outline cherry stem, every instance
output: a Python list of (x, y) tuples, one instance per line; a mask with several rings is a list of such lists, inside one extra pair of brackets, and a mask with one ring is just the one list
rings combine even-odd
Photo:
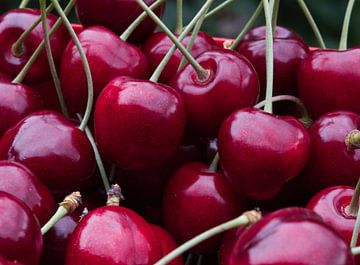
[(259, 16), (263, 9), (263, 4), (264, 3), (260, 2), (255, 11), (249, 20), (235, 39), (232, 43), (230, 47), (231, 50), (237, 49), (236, 48), (245, 35), (250, 29), (254, 24)]
[(209, 167), (209, 171), (210, 170), (214, 172), (216, 172), (218, 168), (218, 166), (220, 159), (219, 153), (217, 152), (214, 157)]
[[(300, 99), (294, 96), (290, 95), (278, 95), (280, 96), (275, 96), (271, 99), (274, 104), (274, 102), (285, 101), (290, 101), (295, 103), (299, 109), (301, 113), (302, 118), (301, 116), (300, 120), (302, 123), (306, 128), (310, 127), (312, 120), (310, 117), (305, 105)], [(253, 106), (256, 108), (262, 108), (265, 106), (266, 100), (264, 100)]]
[(193, 256), (194, 254), (193, 253), (189, 253), (186, 259), (185, 265), (190, 265), (192, 262)]
[(113, 182), (115, 179), (115, 175), (117, 170), (117, 166), (114, 162), (111, 166), (110, 172), (109, 175), (109, 180)]
[(350, 21), (353, 8), (355, 1), (356, 0), (349, 0), (348, 3), (343, 23), (342, 31), (340, 40), (339, 49), (340, 50), (346, 50), (347, 48), (348, 36)]
[(350, 150), (355, 149), (359, 149), (360, 147), (360, 131), (358, 130), (351, 130), (347, 135), (345, 139), (345, 143), (348, 149)]
[(141, 8), (147, 12), (149, 16), (166, 34), (181, 52), (186, 58), (193, 67), (197, 73), (198, 75), (199, 80), (203, 80), (208, 78), (209, 74), (209, 72), (204, 69), (192, 56), (181, 43), (181, 42), (178, 41), (176, 37), (168, 28), (156, 15), (143, 1), (144, 0), (135, 0)]
[[(40, 55), (42, 51), (45, 47), (45, 42), (43, 39), (42, 41), (38, 46), (22, 69), (12, 82), (15, 83), (21, 83), (24, 79), (31, 68), (32, 66)], [(50, 30), (48, 34), (50, 38), (60, 26), (63, 22), (62, 18), (58, 18), (54, 25), (53, 26)], [(68, 15), (72, 9), (76, 2), (76, 0), (71, 0), (66, 7), (64, 11), (65, 14)], [(39, 22), (41, 21), (41, 17), (39, 17)], [(49, 9), (52, 4), (50, 4), (48, 8)]]
[(304, 1), (305, 0), (297, 0), (297, 1), (305, 16), (313, 31), (319, 45), (321, 49), (325, 49), (326, 47), (322, 36), (318, 27), (309, 10), (307, 6)]
[(46, 0), (40, 0), (41, 18), (44, 35), (45, 47), (47, 54), (50, 69), (53, 80), (57, 94), (62, 112), (65, 117), (69, 119), (69, 114), (67, 109), (65, 103), (63, 95), (61, 88), (60, 81), (57, 72), (54, 60), (52, 55), (51, 46), (47, 24), (46, 4)]
[(273, 84), (273, 70), (274, 66), (273, 57), (273, 38), (272, 31), (271, 18), (271, 14), (268, 0), (263, 0), (264, 9), (266, 24), (266, 80), (267, 78), (266, 87), (266, 91), (264, 111), (271, 113), (272, 113), (272, 104)]
[(351, 201), (349, 205), (345, 210), (347, 211), (347, 215), (348, 214), (355, 216), (357, 215), (359, 208), (360, 189), (360, 177), (356, 185), (353, 196), (352, 197)]
[(272, 3), (271, 7), (272, 17), (272, 25), (273, 35), (275, 35), (276, 29), (278, 18), (280, 2), (280, 0), (274, 0)]
[(203, 255), (199, 255), (198, 258), (196, 265), (201, 265), (203, 262)]
[(206, 231), (186, 242), (155, 263), (154, 265), (165, 265), (195, 246), (204, 241), (216, 235), (237, 227), (249, 225), (254, 223), (261, 219), (261, 212), (254, 210), (243, 213), (241, 216), (217, 226)]
[[(120, 36), (120, 39), (124, 41), (126, 41), (143, 20), (148, 16), (146, 12), (144, 10), (129, 26)], [(152, 11), (153, 10), (160, 6), (165, 0), (157, 0), (149, 7)]]
[(86, 76), (88, 88), (88, 96), (86, 109), (83, 120), (81, 122), (79, 129), (83, 132), (86, 127), (91, 114), (93, 103), (93, 84), (90, 67), (84, 51), (80, 42), (66, 15), (62, 9), (58, 2), (58, 0), (51, 0), (55, 8), (59, 15), (62, 19), (77, 48), (81, 58)]
[(212, 16), (214, 15), (233, 2), (235, 1), (233, 0), (227, 0), (225, 1), (217, 6), (217, 7), (214, 8), (206, 14), (205, 19), (207, 19)]
[(19, 6), (19, 8), (26, 8), (28, 5), (30, 1), (31, 0), (22, 0)]
[(79, 207), (82, 202), (82, 198), (80, 192), (74, 192), (67, 196), (66, 196), (64, 200), (60, 203), (58, 208), (54, 215), (50, 218), (50, 219), (41, 229), (41, 231), (42, 235), (46, 234), (57, 222), (65, 216), (73, 212)]
[(351, 251), (352, 255), (359, 255), (360, 253), (360, 247), (354, 247), (350, 249), (352, 250)]
[[(104, 165), (99, 151), (96, 144), (93, 136), (89, 128), (86, 126), (85, 128), (85, 132), (88, 139), (93, 149), (96, 161), (105, 190), (106, 191), (108, 191), (110, 188), (109, 180), (108, 179)], [(80, 114), (77, 114), (78, 117), (81, 122), (82, 118)]]
[(357, 214), (356, 220), (353, 231), (350, 245), (351, 248), (355, 247), (357, 242), (359, 232), (360, 224), (360, 211), (358, 211)]
[[(20, 57), (21, 57), (24, 51), (23, 46), (25, 40), (28, 36), (38, 25), (41, 21), (41, 16), (39, 16), (35, 22), (26, 30), (23, 32), (17, 40), (12, 46), (12, 52), (15, 56)], [(46, 9), (46, 14), (50, 13), (53, 9), (53, 5), (51, 3)]]
[[(207, 0), (206, 2), (190, 22), (185, 28), (181, 34), (179, 35), (178, 40), (180, 42), (183, 40), (195, 25), (200, 18), (205, 14), (210, 6), (214, 0)], [(155, 70), (150, 78), (150, 81), (157, 82), (162, 72), (168, 63), (168, 62), (175, 51), (176, 49), (176, 45), (174, 44), (169, 50)]]
[(183, 29), (183, 0), (177, 0), (176, 13), (176, 21), (175, 34), (181, 34), (181, 33)]
[(107, 200), (106, 205), (109, 206), (119, 206), (121, 201), (124, 200), (124, 195), (123, 197), (122, 192), (120, 186), (117, 184), (115, 184), (111, 186), (111, 187), (107, 192)]

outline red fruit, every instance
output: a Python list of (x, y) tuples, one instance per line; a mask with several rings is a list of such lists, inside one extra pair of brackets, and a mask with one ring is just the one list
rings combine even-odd
[(202, 53), (196, 60), (203, 66), (203, 68), (210, 71), (210, 77), (204, 81), (200, 81), (197, 74), (192, 66), (188, 65), (178, 73), (172, 80), (170, 85), (179, 91), (184, 100), (187, 117), (187, 126), (190, 131), (202, 136), (215, 137), (224, 119), (234, 111), (244, 107), (249, 107), (254, 105), (258, 99), (259, 91), (259, 81), (256, 73), (253, 67), (247, 59), (230, 50), (215, 50)]
[[(37, 20), (40, 15), (40, 10), (25, 8), (13, 9), (3, 14), (0, 18), (0, 71), (14, 78), (20, 71), (38, 46), (43, 39), (43, 31), (41, 23), (29, 34), (24, 43), (23, 52), (20, 56), (16, 56), (12, 51), (12, 47), (22, 33), (32, 25)], [(32, 83), (47, 80), (51, 78), (50, 69), (49, 67), (45, 50), (44, 50), (31, 68), (25, 79), (26, 83)], [(53, 57), (56, 64), (59, 63), (61, 56), (69, 38), (64, 26), (61, 26), (54, 34), (51, 38), (51, 45)], [(47, 22), (48, 28), (53, 26), (57, 18), (55, 15), (49, 14), (47, 16)]]
[(42, 106), (42, 101), (38, 94), (31, 88), (25, 85), (21, 84), (17, 84), (5, 81), (0, 81), (0, 136), (8, 129), (13, 126), (23, 118), (33, 112), (40, 110)]
[[(143, 11), (134, 0), (79, 0), (76, 4), (76, 10), (78, 19), (84, 26), (99, 25), (106, 27), (113, 31), (118, 35), (124, 32), (127, 28)], [(130, 41), (138, 43), (142, 42), (154, 32), (156, 25), (150, 18), (146, 18), (137, 28), (131, 36)], [(165, 6), (165, 0), (162, 5), (154, 10), (158, 17), (162, 16)], [(143, 0), (149, 7), (156, 0)]]
[(219, 250), (219, 265), (225, 265), (229, 264), (229, 260), (231, 256), (231, 252), (240, 236), (246, 231), (247, 227), (242, 226), (235, 229), (232, 229), (226, 232), (221, 241), (220, 247)]
[[(180, 168), (170, 180), (166, 188), (163, 200), (163, 220), (165, 227), (174, 237), (178, 243), (182, 243), (190, 239), (204, 231), (238, 216), (245, 209), (245, 201), (235, 194), (231, 187), (223, 175), (210, 170), (207, 165), (200, 163), (189, 163)], [(215, 251), (219, 243), (219, 237), (215, 237), (195, 247), (193, 251), (203, 254)]]
[[(164, 32), (158, 32), (151, 35), (148, 40), (144, 44), (143, 49), (144, 53), (148, 59), (150, 67), (152, 73), (158, 66), (167, 53), (171, 48), (174, 44)], [(199, 32), (196, 38), (191, 51), (191, 56), (196, 57), (206, 51), (212, 50), (219, 47), (212, 38), (211, 36), (203, 32)], [(183, 56), (179, 50), (176, 50), (167, 64), (159, 78), (159, 82), (166, 84), (168, 84), (175, 75), (177, 71)], [(186, 47), (191, 37), (191, 34), (188, 34), (181, 43)]]
[(37, 265), (39, 260), (42, 248), (42, 238), (39, 223), (30, 210), (24, 203), (12, 195), (5, 192), (0, 191), (0, 210), (1, 214), (0, 221), (0, 253), (7, 261), (17, 261), (26, 265)]
[(0, 159), (2, 159), (19, 162), (27, 167), (56, 195), (65, 195), (75, 190), (79, 190), (91, 181), (91, 176), (95, 169), (95, 160), (93, 150), (84, 132), (80, 131), (75, 125), (66, 119), (61, 114), (51, 111), (39, 111), (28, 116), (11, 129), (4, 134), (0, 142)]
[(270, 264), (337, 264), (348, 265), (355, 264), (348, 245), (338, 233), (331, 227), (322, 221), (320, 216), (311, 211), (304, 208), (284, 208), (268, 215), (253, 225), (240, 236), (232, 250), (229, 262), (225, 265)]
[(347, 110), (360, 113), (360, 106), (358, 103), (360, 99), (360, 95), (358, 92), (360, 88), (360, 74), (356, 66), (360, 58), (360, 47), (355, 48), (343, 51), (331, 50), (318, 50), (312, 51), (302, 63), (299, 72), (298, 78), (299, 82), (298, 87), (300, 99), (304, 102), (311, 116), (315, 118), (332, 111), (341, 110)]
[(181, 140), (183, 132), (185, 120), (185, 113), (183, 104), (181, 99), (177, 92), (173, 89), (164, 85), (154, 83), (150, 81), (144, 81), (126, 78), (116, 78), (105, 87), (96, 104), (94, 117), (95, 121), (95, 136), (101, 153), (108, 159), (117, 163), (118, 166), (125, 169), (139, 169), (158, 165), (165, 161), (173, 154)]
[(221, 160), (221, 164), (225, 174), (234, 188), (244, 196), (256, 200), (264, 200), (275, 196), (284, 183), (298, 175), (304, 166), (307, 160), (309, 151), (310, 143), (309, 135), (303, 125), (294, 118), (287, 116), (283, 117), (270, 114), (254, 108), (244, 108), (230, 115), (224, 122), (221, 127), (218, 139), (219, 152)]
[[(98, 26), (94, 26), (83, 30), (78, 36), (88, 60), (93, 80), (94, 88), (94, 102), (106, 84), (114, 78), (120, 76), (130, 76), (135, 78), (144, 79), (148, 77), (148, 65), (146, 57), (142, 53), (140, 49), (123, 41), (116, 35), (108, 29)], [(61, 83), (64, 94), (65, 100), (69, 108), (73, 111), (83, 113), (85, 109), (87, 101), (88, 88), (83, 63), (74, 41), (70, 41), (62, 57), (60, 74), (61, 78)]]
[(159, 240), (153, 232), (150, 226), (138, 215), (134, 212), (126, 208), (118, 206), (105, 206), (92, 211), (82, 219), (71, 236), (67, 251), (66, 260), (65, 265), (97, 265), (101, 264), (114, 265), (125, 265), (129, 264), (140, 265), (153, 265), (161, 256), (161, 248)]

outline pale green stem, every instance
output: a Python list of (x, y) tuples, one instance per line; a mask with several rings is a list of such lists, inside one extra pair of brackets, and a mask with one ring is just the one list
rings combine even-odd
[(19, 6), (19, 8), (26, 8), (28, 5), (30, 1), (31, 0), (22, 0)]
[(214, 172), (216, 172), (218, 168), (218, 166), (220, 159), (220, 158), (218, 151), (215, 155), (215, 156), (209, 167), (210, 170)]
[(233, 0), (227, 0), (225, 1), (217, 6), (217, 7), (214, 8), (206, 14), (205, 19), (207, 19), (212, 16), (214, 15), (233, 2), (235, 1)]
[(352, 248), (356, 246), (357, 241), (359, 232), (360, 224), (360, 211), (358, 211), (355, 224), (352, 235), (350, 246)]
[(348, 213), (355, 216), (357, 215), (359, 209), (359, 205), (360, 189), (360, 179), (359, 179), (356, 185), (355, 190), (350, 203), (348, 207)]
[(61, 206), (57, 209), (56, 213), (51, 217), (51, 218), (41, 229), (41, 231), (42, 235), (46, 234), (58, 221), (68, 214), (68, 210), (65, 207)]
[(84, 51), (80, 42), (73, 28), (72, 27), (70, 22), (59, 4), (57, 0), (51, 0), (54, 5), (55, 8), (59, 15), (63, 20), (65, 25), (73, 40), (79, 52), (84, 68), (84, 69), (86, 76), (88, 88), (88, 96), (86, 109), (83, 120), (82, 121), (79, 127), (80, 131), (84, 131), (90, 117), (92, 109), (93, 103), (93, 84), (90, 67)]
[(266, 86), (266, 95), (265, 100), (266, 100), (265, 104), (264, 111), (271, 113), (272, 113), (272, 105), (273, 83), (273, 70), (274, 66), (273, 53), (273, 39), (271, 21), (271, 17), (269, 4), (268, 0), (263, 0), (265, 17), (266, 23), (266, 81), (267, 79)]
[(305, 0), (297, 0), (297, 1), (309, 23), (313, 31), (319, 45), (321, 49), (325, 49), (326, 47), (323, 39), (319, 29), (309, 10), (304, 1)]
[(272, 10), (272, 26), (273, 36), (275, 36), (276, 29), (278, 18), (280, 2), (280, 0), (275, 0), (271, 10)]
[(50, 69), (53, 80), (56, 90), (58, 98), (63, 115), (67, 118), (69, 118), (68, 110), (67, 110), (61, 88), (59, 77), (57, 73), (57, 72), (54, 60), (52, 55), (51, 46), (48, 30), (47, 26), (46, 11), (46, 0), (40, 0), (41, 18), (44, 35), (45, 46), (49, 64)]
[(360, 247), (354, 247), (350, 249), (352, 250), (351, 251), (352, 255), (359, 255), (360, 253)]
[(339, 50), (346, 50), (347, 48), (348, 36), (350, 21), (353, 8), (355, 1), (356, 0), (349, 0), (348, 3), (344, 19), (343, 24), (342, 30), (339, 47)]
[(264, 3), (260, 2), (255, 11), (251, 17), (242, 30), (233, 42), (230, 47), (231, 50), (233, 50), (238, 46), (240, 42), (248, 31), (249, 31), (252, 26), (253, 26), (257, 19), (263, 9), (263, 4)]
[(189, 253), (186, 259), (185, 265), (191, 265), (193, 257), (194, 254), (190, 253)]
[(203, 261), (203, 255), (199, 255), (197, 262), (197, 265), (202, 265)]
[[(126, 42), (129, 37), (139, 25), (148, 15), (147, 14), (144, 10), (129, 26), (120, 36), (120, 39)], [(156, 0), (150, 7), (150, 9), (153, 10), (160, 6), (165, 0)]]
[(175, 33), (180, 35), (183, 29), (183, 0), (177, 0), (176, 13), (176, 22)]

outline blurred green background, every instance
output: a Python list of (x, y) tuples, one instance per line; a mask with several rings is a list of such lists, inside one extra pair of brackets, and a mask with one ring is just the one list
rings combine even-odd
[[(342, 23), (347, 3), (345, 0), (314, 0), (306, 2), (317, 23), (328, 47), (337, 48), (342, 27)], [(203, 30), (217, 36), (227, 37), (231, 38), (238, 34), (255, 9), (259, 2), (258, 0), (236, 0), (230, 5), (224, 11), (208, 20), (203, 26)], [(278, 24), (293, 29), (311, 45), (316, 46), (317, 44), (311, 30), (296, 1), (297, 0), (281, 1)], [(360, 45), (360, 7), (360, 3), (355, 3), (350, 27), (349, 38), (349, 47)], [(184, 0), (184, 16), (185, 22), (189, 20), (199, 8), (205, 0)], [(175, 20), (176, 0), (168, 0), (164, 19), (169, 27), (173, 28), (175, 24)], [(20, 0), (0, 0), (0, 14), (19, 5)], [(31, 0), (30, 6), (34, 7), (38, 6), (38, 0)], [(259, 19), (258, 24), (264, 23), (263, 18)], [(76, 17), (72, 13), (72, 20), (76, 22)], [(221, 3), (221, 0), (217, 0), (214, 5)]]

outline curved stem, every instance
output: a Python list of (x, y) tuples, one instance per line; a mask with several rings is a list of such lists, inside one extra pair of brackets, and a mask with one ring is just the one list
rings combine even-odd
[(272, 32), (271, 17), (269, 4), (268, 0), (263, 0), (265, 17), (266, 23), (266, 81), (267, 79), (266, 86), (266, 95), (265, 100), (266, 100), (265, 104), (264, 111), (271, 113), (272, 113), (272, 105), (273, 83), (273, 70), (274, 66), (273, 57), (273, 37)]
[(359, 208), (360, 189), (360, 177), (357, 183), (350, 203), (346, 210), (346, 213), (350, 215), (356, 216), (358, 212)]
[[(120, 39), (126, 42), (129, 37), (139, 25), (148, 15), (147, 14), (144, 10), (129, 26), (120, 36)], [(157, 0), (149, 7), (152, 11), (153, 10), (160, 6), (165, 0)]]
[(22, 0), (19, 6), (19, 8), (26, 8), (28, 5), (30, 1), (31, 0)]
[(240, 216), (236, 218), (217, 226), (206, 231), (186, 242), (155, 263), (154, 265), (165, 265), (195, 246), (204, 241), (218, 234), (222, 233), (226, 231), (240, 226), (244, 226), (252, 224), (258, 221), (261, 217), (261, 213), (257, 211), (253, 210), (254, 211), (245, 212)]
[(233, 2), (235, 1), (233, 0), (227, 0), (225, 1), (214, 8), (209, 12), (206, 14), (205, 19), (207, 19), (212, 16), (214, 15)]
[(203, 261), (203, 255), (199, 255), (198, 258), (196, 265), (202, 265)]
[(143, 1), (144, 0), (135, 0), (141, 8), (147, 12), (150, 18), (163, 30), (185, 57), (194, 68), (197, 73), (198, 73), (198, 77), (200, 80), (207, 79), (209, 74), (208, 73), (191, 55), (181, 43), (182, 42), (179, 42), (175, 36), (167, 27), (156, 15)]
[(355, 224), (352, 235), (350, 246), (352, 248), (356, 246), (357, 241), (359, 232), (360, 224), (360, 211), (358, 211)]
[[(106, 191), (108, 191), (110, 188), (109, 180), (108, 179), (104, 165), (99, 151), (96, 144), (93, 136), (89, 128), (87, 127), (85, 127), (85, 132), (88, 139), (93, 149), (96, 161), (105, 190)], [(78, 117), (81, 122), (82, 118), (80, 114), (77, 114)]]
[[(206, 2), (201, 8), (191, 21), (185, 28), (178, 38), (178, 41), (181, 42), (187, 35), (195, 25), (202, 15), (206, 13), (208, 9), (214, 0), (207, 0)], [(162, 72), (166, 66), (171, 57), (175, 51), (176, 49), (176, 45), (173, 45), (169, 50), (160, 63), (150, 78), (150, 81), (157, 82)]]
[(274, 0), (272, 7), (271, 5), (272, 19), (272, 27), (273, 35), (275, 35), (276, 29), (278, 18), (280, 2), (280, 0)]
[(351, 251), (352, 255), (359, 255), (360, 253), (360, 247), (354, 247), (350, 249), (352, 250)]
[(194, 253), (193, 255), (193, 253), (189, 253), (186, 259), (185, 265), (191, 265)]
[(305, 0), (297, 0), (297, 1), (310, 25), (313, 31), (319, 45), (321, 49), (325, 49), (326, 47), (323, 39), (319, 29), (309, 10), (304, 1)]
[(231, 50), (233, 50), (238, 46), (240, 42), (248, 31), (249, 31), (252, 26), (253, 26), (257, 19), (263, 9), (263, 5), (262, 2), (260, 2), (255, 11), (249, 20), (238, 35), (233, 42), (230, 47)]
[(48, 61), (51, 73), (56, 90), (60, 105), (63, 115), (67, 118), (69, 118), (68, 110), (67, 110), (62, 92), (59, 78), (57, 72), (54, 60), (52, 55), (51, 46), (48, 30), (47, 26), (46, 13), (46, 0), (40, 0), (41, 18), (44, 35), (45, 46), (48, 59)]
[(55, 8), (59, 15), (62, 19), (76, 46), (79, 52), (84, 68), (84, 69), (86, 76), (88, 88), (88, 96), (86, 109), (83, 120), (82, 121), (79, 127), (80, 130), (84, 131), (85, 128), (87, 124), (91, 114), (93, 103), (93, 84), (90, 67), (87, 59), (83, 49), (79, 40), (66, 15), (62, 9), (58, 2), (58, 0), (51, 0)]
[(217, 152), (214, 157), (214, 158), (211, 163), (209, 167), (209, 171), (210, 170), (214, 172), (216, 172), (218, 168), (218, 166), (220, 159), (219, 153)]
[(348, 34), (350, 21), (353, 8), (355, 1), (356, 0), (349, 0), (346, 11), (343, 23), (342, 31), (340, 40), (339, 49), (340, 50), (346, 50), (347, 48)]
[(177, 0), (176, 13), (176, 22), (175, 33), (177, 34), (181, 34), (183, 27), (183, 0)]
[[(43, 40), (36, 49), (31, 56), (23, 68), (19, 73), (14, 79), (12, 82), (15, 83), (21, 83), (24, 79), (31, 68), (45, 47), (45, 41)], [(49, 37), (51, 37), (60, 26), (63, 23), (62, 18), (58, 18), (57, 20), (49, 32)], [(71, 0), (66, 7), (64, 11), (65, 14), (68, 15), (72, 9), (76, 2), (76, 0)]]

